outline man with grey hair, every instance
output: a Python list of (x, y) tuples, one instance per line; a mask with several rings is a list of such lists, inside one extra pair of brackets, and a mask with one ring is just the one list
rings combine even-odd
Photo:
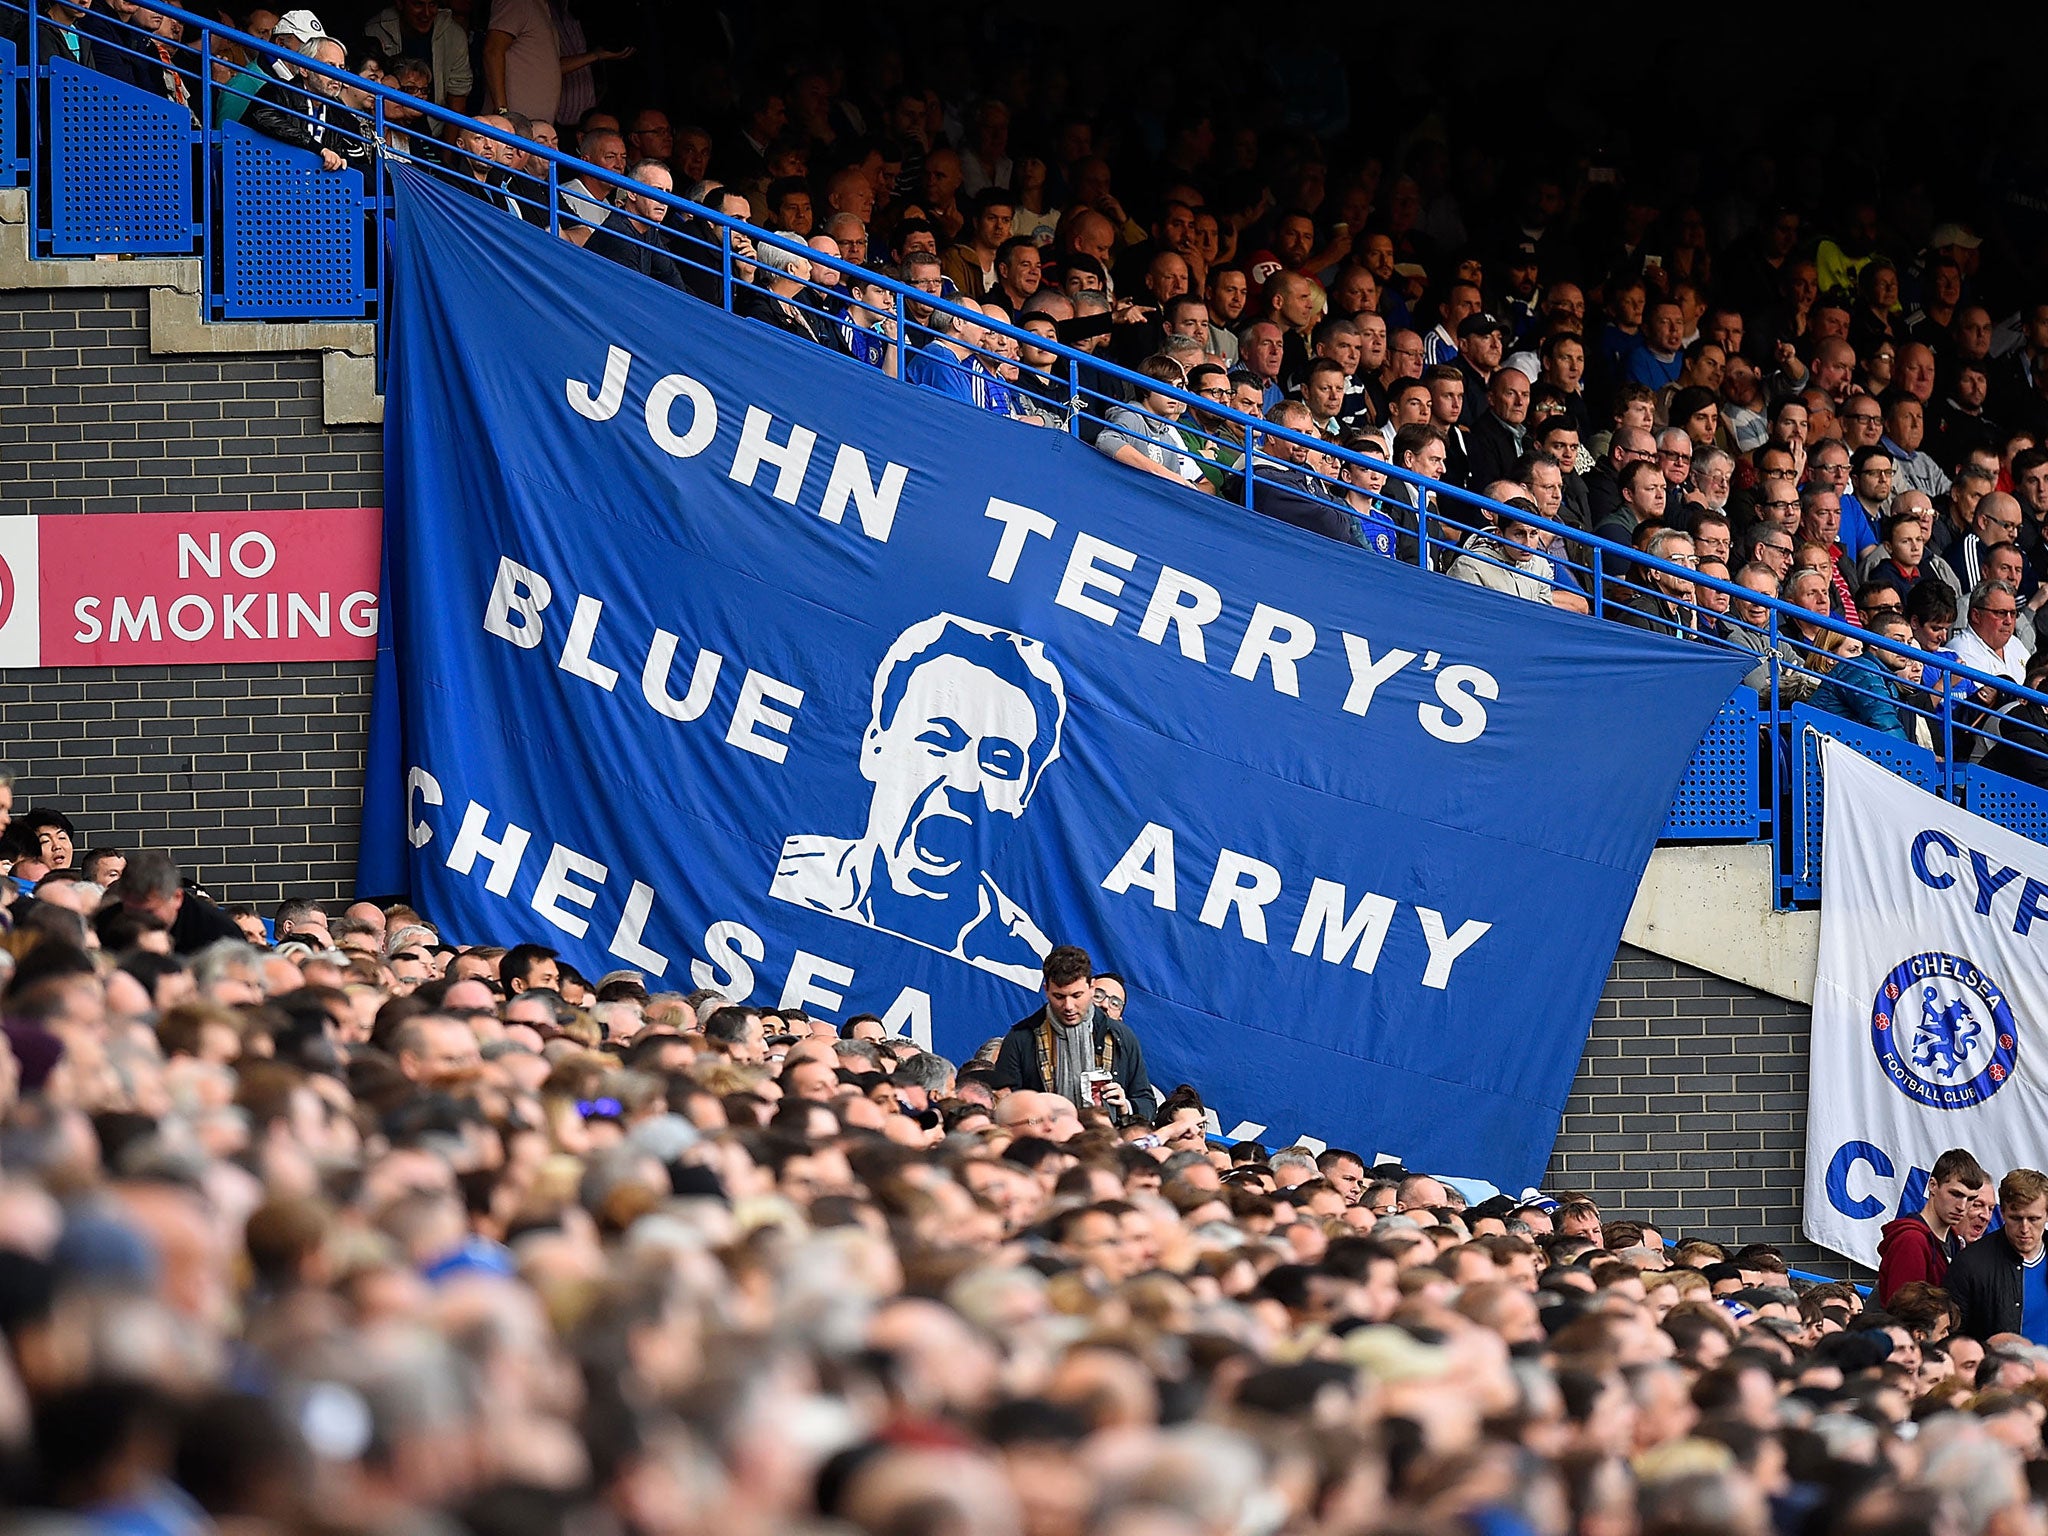
[[(264, 83), (241, 119), (248, 128), (289, 145), (319, 154), (323, 171), (340, 171), (353, 161), (367, 160), (369, 145), (341, 133), (329, 116), (336, 111), (341, 84), (334, 76), (311, 70), (297, 70), (302, 83), (279, 79)], [(321, 37), (310, 41), (302, 51), (316, 62), (338, 69), (347, 63), (344, 47), (331, 38)]]
[[(2024, 684), (2028, 653), (2015, 634), (2018, 605), (2016, 588), (2006, 582), (1987, 578), (1977, 583), (1969, 595), (1967, 626), (1952, 635), (1949, 652), (1957, 661), (1980, 672)], [(2003, 695), (1988, 685), (1973, 691), (1976, 702), (1995, 708)]]
[(646, 193), (630, 191), (620, 193), (620, 205), (588, 237), (585, 248), (677, 290), (688, 290), (683, 271), (671, 254), (663, 226), (669, 207), (658, 195), (672, 192), (672, 174), (663, 162), (647, 158), (635, 164), (628, 173), (634, 182), (650, 190)]
[(207, 1001), (231, 1007), (256, 1006), (264, 1001), (263, 954), (253, 946), (238, 939), (220, 939), (199, 950), (192, 961), (193, 978), (200, 996)]
[[(617, 189), (585, 172), (564, 176), (560, 184), (560, 229), (564, 238), (578, 245), (585, 245), (616, 208)], [(615, 174), (624, 174), (628, 163), (625, 139), (615, 130), (601, 127), (584, 131), (578, 142), (579, 157)]]
[[(1645, 566), (1638, 568), (1632, 583), (1620, 589), (1607, 605), (1607, 616), (1618, 622), (1651, 632), (1684, 639), (1699, 639), (1699, 613), (1694, 604), (1694, 585), (1689, 579), (1661, 569)], [(1684, 568), (1696, 568), (1697, 563), (1690, 534), (1668, 526), (1652, 533), (1645, 549), (1647, 555)]]
[(826, 224), (825, 233), (836, 242), (842, 259), (852, 266), (867, 266), (869, 251), (869, 236), (867, 227), (862, 219), (851, 213), (842, 212), (832, 216)]

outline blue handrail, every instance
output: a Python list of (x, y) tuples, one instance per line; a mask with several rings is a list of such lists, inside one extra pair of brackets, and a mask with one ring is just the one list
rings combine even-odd
[[(696, 265), (725, 310), (763, 289), (741, 273), (734, 241), (800, 255), (813, 266), (887, 294), (900, 357), (914, 332), (965, 325), (984, 328), (1004, 347), (1028, 347), (1051, 358), (1044, 369), (1067, 390), (1063, 430), (1084, 434), (1106, 403), (1147, 414), (1112, 389), (1141, 400), (1148, 390), (1200, 414), (1173, 424), (1240, 458), (1233, 498), (1254, 509), (1280, 452), (1323, 454), (1337, 469), (1370, 470), (1409, 488), (1415, 503), (1397, 510), (1413, 519), (1414, 559), (1426, 569), (1464, 550), (1464, 535), (1485, 529), (1508, 508), (1482, 494), (1443, 484), (1412, 470), (1242, 412), (1069, 345), (987, 318), (946, 298), (813, 250), (798, 237), (771, 231), (529, 140), (175, 7), (159, 6), (187, 29), (173, 66), (197, 93), (194, 136), (206, 151), (195, 223), (212, 286), (216, 229), (237, 216), (217, 198), (210, 167), (225, 133), (213, 103), (212, 69), (226, 43), (261, 66), (280, 59), (300, 73), (345, 85), (368, 101), (358, 128), (330, 112), (326, 130), (375, 150), (365, 198), (372, 273), (362, 311), (382, 322), (387, 314), (382, 236), (391, 215), (384, 140), (394, 121), (419, 119), (516, 149), (543, 172), (508, 181), (503, 191), (552, 231), (562, 229), (564, 183), (574, 176), (588, 186), (650, 198), (670, 212), (663, 229), (692, 228), (715, 267)], [(1760, 627), (1729, 615), (1709, 615), (1727, 628), (1760, 635), (1768, 682), (1759, 699), (1772, 741), (1783, 740), (1793, 702), (1783, 684), (1790, 675), (1830, 676), (1837, 690), (1870, 698), (1868, 690), (1811, 655), (1827, 635), (1852, 639), (1921, 667), (1926, 704), (1902, 702), (1900, 708), (1937, 728), (1940, 791), (1953, 801), (1963, 790), (1957, 761), (1990, 736), (1974, 722), (1986, 707), (1955, 696), (1989, 687), (2005, 698), (2048, 708), (2048, 695), (1901, 642), (1882, 641), (1831, 615), (1814, 613), (1540, 515), (1516, 511), (1511, 516), (1549, 538), (1553, 565), (1584, 585), (1591, 614), (1600, 619), (1620, 593), (1663, 597), (1653, 583), (1658, 574), (1692, 586), (1694, 600), (1669, 599), (1676, 609), (1701, 616), (1698, 594), (1711, 591), (1765, 610)], [(26, 167), (32, 187), (71, 146), (47, 143), (43, 122), (48, 66), (37, 59), (39, 27), (25, 29), (25, 58), (14, 71), (29, 78)], [(1790, 899), (1777, 751), (1765, 750), (1759, 764), (1780, 871), (1780, 899)], [(841, 315), (795, 296), (790, 302), (821, 321), (839, 325)], [(0, 21), (31, 14), (21, 0), (0, 0)], [(161, 67), (158, 57), (123, 44), (106, 44)], [(961, 344), (972, 356), (1000, 360), (989, 348)], [(108, 18), (116, 35), (145, 35)], [(689, 258), (665, 246), (664, 253), (687, 266)], [(915, 316), (946, 317), (937, 327)]]

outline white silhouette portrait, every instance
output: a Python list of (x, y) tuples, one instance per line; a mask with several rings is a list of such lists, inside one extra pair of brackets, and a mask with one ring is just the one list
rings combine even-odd
[(910, 626), (892, 644), (873, 679), (870, 720), (860, 742), (859, 769), (871, 788), (866, 828), (854, 839), (801, 833), (785, 840), (770, 896), (911, 940), (1032, 988), (1051, 944), (1030, 917), (996, 886), (987, 869), (1027, 808), (1045, 770), (1058, 758), (1066, 705), (1063, 679), (1038, 640), (944, 613)]

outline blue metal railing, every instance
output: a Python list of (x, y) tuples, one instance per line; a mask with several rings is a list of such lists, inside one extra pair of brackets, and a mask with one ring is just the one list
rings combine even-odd
[[(1649, 627), (1709, 630), (1696, 638), (1761, 653), (1762, 687), (1741, 689), (1703, 740), (1666, 825), (1674, 840), (1771, 838), (1781, 904), (1818, 894), (1818, 839), (1810, 739), (1822, 733), (1871, 743), (1852, 715), (1894, 713), (1924, 745), (1894, 744), (1929, 790), (2048, 841), (2048, 792), (1976, 765), (2004, 722), (1968, 695), (1988, 687), (2000, 704), (2048, 707), (2048, 696), (1925, 650), (1749, 590), (1390, 463), (1377, 443), (1340, 446), (1102, 357), (885, 274), (865, 270), (731, 213), (677, 196), (184, 11), (161, 10), (185, 29), (176, 41), (100, 17), (92, 41), (139, 83), (44, 56), (43, 26), (23, 27), (23, 0), (0, 0), (0, 32), (13, 21), (21, 37), (11, 56), (0, 48), (0, 180), (28, 185), (35, 254), (179, 252), (201, 257), (210, 316), (383, 318), (390, 165), (404, 161), (481, 191), (525, 219), (572, 239), (589, 235), (579, 204), (636, 195), (663, 218), (603, 228), (613, 254), (648, 252), (669, 280), (730, 311), (795, 326), (844, 351), (859, 337), (896, 353), (895, 374), (920, 373), (1005, 413), (1097, 442), (1112, 411), (1144, 433), (1169, 425), (1187, 448), (1153, 467), (1250, 508), (1290, 491), (1344, 519), (1398, 523), (1403, 558), (1473, 579), (1549, 562), (1548, 579), (1599, 620), (1619, 606), (1650, 611)], [(320, 156), (224, 119), (226, 94), (271, 79), (279, 61), (298, 74), (298, 89), (274, 91), (282, 121), (313, 124), (350, 164), (323, 171)], [(2048, 781), (2048, 738), (2006, 741)], [(1871, 672), (1835, 655), (1848, 640), (1881, 659)], [(1531, 531), (1518, 541), (1493, 537), (1500, 515)], [(1721, 613), (1704, 605), (1711, 594), (1748, 606)], [(793, 260), (810, 264), (803, 280), (779, 271)]]

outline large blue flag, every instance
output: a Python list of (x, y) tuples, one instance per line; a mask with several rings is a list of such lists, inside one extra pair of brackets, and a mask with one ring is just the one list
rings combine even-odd
[(1040, 957), (1067, 942), (1122, 973), (1155, 1083), (1194, 1082), (1223, 1118), (1514, 1184), (1539, 1178), (1628, 905), (1690, 749), (1743, 670), (1742, 660), (1512, 599), (1366, 555), (1116, 465), (1075, 438), (986, 415), (670, 290), (427, 180), (400, 172), (387, 416), (388, 652), (366, 820), (364, 888), (407, 891), (458, 941), (551, 941), (589, 975), (631, 966), (657, 989), (699, 986), (838, 1019), (865, 1009), (957, 1060), (1034, 1009)]

